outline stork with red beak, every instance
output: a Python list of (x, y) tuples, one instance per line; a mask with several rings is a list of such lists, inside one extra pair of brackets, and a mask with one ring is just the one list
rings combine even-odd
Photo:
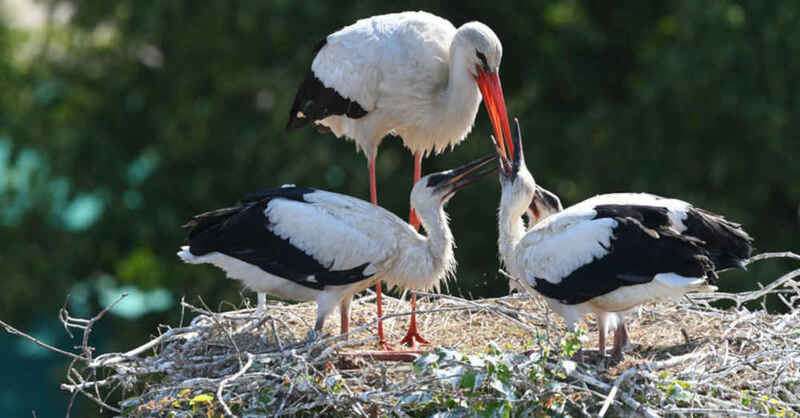
[[(306, 78), (300, 86), (290, 112), (287, 131), (312, 123), (318, 130), (354, 140), (357, 146), (367, 157), (369, 169), (371, 202), (377, 205), (377, 190), (375, 176), (375, 159), (380, 142), (388, 134), (398, 135), (414, 155), (414, 183), (421, 177), (421, 158), (431, 153), (437, 153), (462, 141), (471, 130), (482, 98), (485, 104), (497, 138), (505, 138), (510, 147), (510, 129), (499, 76), (502, 48), (499, 38), (487, 25), (477, 22), (469, 22), (456, 29), (449, 21), (425, 12), (405, 12), (376, 16), (360, 20), (324, 38), (313, 50), (316, 54)], [(427, 343), (417, 332), (415, 317), (412, 313), (408, 334), (402, 341), (413, 346), (416, 342)], [(378, 316), (382, 316), (380, 281), (376, 284)], [(409, 220), (414, 228), (419, 228), (419, 222), (412, 209)], [(381, 345), (388, 350), (380, 322), (378, 332)], [(415, 297), (412, 293), (412, 312), (415, 308)]]

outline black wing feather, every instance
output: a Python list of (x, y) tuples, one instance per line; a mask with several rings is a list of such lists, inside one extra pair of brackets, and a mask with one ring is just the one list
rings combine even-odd
[[(684, 222), (687, 228), (682, 234), (702, 241), (701, 245), (708, 251), (717, 271), (742, 266), (744, 260), (748, 259), (752, 252), (752, 245), (753, 239), (743, 230), (739, 224), (728, 221), (723, 217), (714, 213), (690, 206), (687, 211)], [(599, 205), (595, 207), (597, 214), (595, 218), (618, 217), (629, 217), (637, 220), (647, 227), (661, 231), (672, 226), (667, 207), (630, 204), (610, 205)]]
[(751, 256), (753, 238), (743, 230), (739, 224), (728, 221), (721, 216), (705, 210), (692, 207), (689, 211), (685, 222), (687, 229), (684, 233), (704, 241), (704, 245), (709, 252), (716, 266), (717, 270), (721, 270), (743, 266), (743, 262)]
[(714, 271), (714, 264), (699, 240), (666, 230), (654, 230), (647, 227), (635, 218), (615, 218), (619, 225), (613, 229), (614, 235), (611, 241), (608, 254), (580, 267), (555, 285), (544, 279), (536, 279), (536, 290), (543, 295), (560, 301), (565, 304), (578, 304), (608, 293), (621, 287), (648, 283), (659, 273), (674, 273), (687, 277), (703, 277)]
[(594, 219), (605, 218), (631, 218), (636, 220), (648, 228), (655, 229), (662, 227), (670, 227), (669, 211), (666, 207), (660, 206), (639, 205), (625, 204), (608, 204), (595, 206), (594, 208), (597, 213)]
[[(311, 256), (273, 232), (269, 221), (264, 212), (271, 199), (282, 198), (305, 202), (302, 196), (315, 190), (311, 189), (292, 187), (268, 189), (248, 196), (240, 205), (208, 212), (195, 216), (186, 226), (192, 228), (188, 239), (191, 253), (197, 256), (218, 252), (259, 267), (266, 272), (310, 288), (321, 289), (329, 285), (343, 285), (358, 282), (371, 276), (363, 273), (369, 263), (346, 270), (332, 270), (330, 266), (324, 266)], [(313, 281), (308, 280), (313, 275)]]
[[(320, 120), (332, 115), (344, 115), (353, 119), (361, 118), (368, 113), (356, 100), (349, 99), (343, 96), (332, 87), (326, 87), (313, 71), (309, 70), (304, 80), (299, 87), (289, 114), (289, 118), (285, 130), (290, 131)], [(313, 49), (314, 54), (318, 53), (327, 43), (327, 38), (324, 38), (315, 45)]]

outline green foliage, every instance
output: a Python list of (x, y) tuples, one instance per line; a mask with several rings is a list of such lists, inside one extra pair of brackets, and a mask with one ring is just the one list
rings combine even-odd
[[(485, 354), (466, 354), (446, 348), (438, 348), (416, 360), (412, 366), (418, 382), (430, 382), (420, 390), (413, 392), (399, 401), (398, 406), (410, 412), (418, 409), (426, 415), (451, 416), (505, 417), (519, 414), (523, 411), (528, 414), (561, 414), (565, 405), (561, 391), (565, 379), (576, 370), (577, 365), (565, 351), (555, 355), (548, 350), (542, 350), (526, 355), (500, 350), (496, 343), (490, 343)], [(580, 335), (570, 334), (566, 338), (577, 342)]]

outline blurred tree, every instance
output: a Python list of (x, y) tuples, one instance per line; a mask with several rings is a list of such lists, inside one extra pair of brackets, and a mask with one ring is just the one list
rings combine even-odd
[[(527, 2), (400, 2), (390, 8), (377, 1), (352, 2), (92, 0), (47, 1), (48, 11), (66, 14), (65, 23), (32, 29), (0, 24), (0, 273), (6, 290), (0, 296), (0, 317), (19, 323), (55, 313), (68, 292), (73, 292), (73, 309), (92, 310), (122, 289), (147, 291), (138, 321), (116, 317), (113, 345), (119, 350), (143, 339), (158, 322), (176, 323), (177, 310), (164, 303), (145, 303), (150, 298), (203, 296), (212, 307), (224, 300), (240, 303), (240, 287), (214, 268), (181, 265), (175, 254), (186, 234), (179, 226), (195, 213), (228, 205), (250, 191), (292, 182), (368, 198), (363, 157), (355, 154), (353, 144), (308, 129), (289, 135), (283, 131), (292, 97), (312, 59), (311, 46), (323, 36), (363, 16), (422, 7), (460, 24), (473, 19), (488, 23), (505, 43), (502, 77), (511, 116), (520, 116), (527, 143), (529, 165), (540, 183), (558, 193), (567, 204), (607, 191), (646, 191), (689, 200), (744, 224), (761, 251), (798, 249), (800, 125), (800, 3), (747, 1), (624, 1), (609, 5), (583, 0), (539, 0)], [(496, 278), (496, 182), (488, 181), (454, 199), (449, 209), (458, 246), (459, 275), (449, 292), (493, 297), (507, 292), (506, 284)], [(383, 205), (403, 217), (407, 212), (411, 160), (397, 140), (385, 141), (377, 167)], [(481, 109), (471, 139), (449, 153), (425, 160), (425, 171), (442, 169), (490, 151), (488, 118)], [(721, 285), (734, 291), (772, 280), (786, 267), (776, 263), (729, 276)]]

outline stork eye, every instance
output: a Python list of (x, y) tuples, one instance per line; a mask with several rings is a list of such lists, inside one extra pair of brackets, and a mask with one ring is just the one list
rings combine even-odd
[(485, 55), (481, 52), (477, 50), (476, 51), (476, 55), (481, 62), (484, 69), (484, 70), (488, 71), (489, 66)]
[(445, 175), (440, 173), (438, 174), (434, 174), (429, 176), (427, 184), (427, 187), (432, 188), (437, 186), (449, 177)]

